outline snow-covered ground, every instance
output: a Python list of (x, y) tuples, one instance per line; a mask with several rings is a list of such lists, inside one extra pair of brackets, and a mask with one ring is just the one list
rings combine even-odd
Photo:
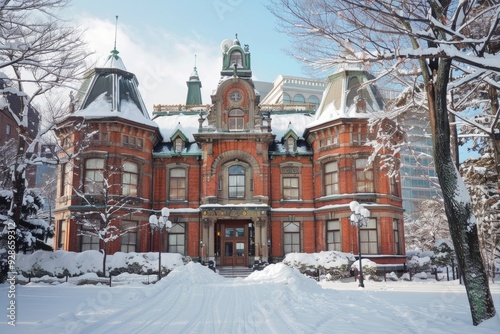
[[(208, 334), (231, 333), (423, 333), (466, 333), (497, 334), (500, 327), (500, 318), (490, 319), (477, 327), (473, 327), (464, 288), (457, 281), (379, 282), (365, 281), (365, 289), (359, 288), (355, 282), (317, 282), (282, 264), (270, 265), (263, 271), (255, 272), (246, 278), (223, 278), (206, 267), (192, 262), (177, 268), (158, 283), (149, 285), (134, 283), (112, 287), (87, 285), (31, 283), (24, 285), (16, 285), (16, 327), (9, 326), (4, 315), (0, 325), (0, 333), (204, 333)], [(0, 289), (1, 308), (6, 314), (9, 284), (1, 284)], [(497, 311), (500, 308), (500, 282), (491, 286)]]

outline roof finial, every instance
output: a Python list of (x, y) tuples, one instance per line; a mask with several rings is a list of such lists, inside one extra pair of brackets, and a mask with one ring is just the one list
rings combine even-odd
[(196, 69), (196, 61), (197, 55), (195, 53), (195, 64), (194, 68)]
[(116, 56), (119, 52), (116, 49), (117, 33), (117, 27), (118, 15), (116, 15), (115, 18), (115, 32), (114, 45), (114, 49), (112, 50), (112, 54)]

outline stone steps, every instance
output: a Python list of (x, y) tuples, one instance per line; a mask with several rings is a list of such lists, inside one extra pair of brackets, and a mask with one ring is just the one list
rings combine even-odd
[(221, 267), (217, 268), (218, 270), (219, 275), (223, 276), (227, 278), (243, 277), (247, 277), (249, 275), (253, 272), (252, 268), (244, 267), (233, 267), (228, 266), (224, 267)]

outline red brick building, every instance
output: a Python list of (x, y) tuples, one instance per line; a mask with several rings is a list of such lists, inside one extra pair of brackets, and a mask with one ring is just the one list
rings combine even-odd
[[(151, 120), (137, 90), (135, 76), (126, 70), (117, 54), (113, 53), (105, 66), (91, 71), (69, 118), (60, 124), (59, 137), (64, 147), (73, 151), (82, 141), (88, 144), (76, 160), (60, 166), (56, 221), (56, 247), (73, 251), (107, 248), (107, 252), (126, 251), (142, 252), (163, 250), (205, 260), (215, 260), (219, 266), (251, 265), (254, 260), (277, 261), (290, 252), (315, 252), (330, 250), (358, 253), (357, 228), (350, 223), (350, 201), (358, 201), (371, 211), (366, 227), (361, 228), (361, 250), (363, 255), (380, 264), (400, 264), (405, 262), (402, 200), (399, 181), (382, 172), (378, 161), (369, 162), (371, 147), (364, 145), (369, 136), (368, 117), (382, 113), (382, 101), (375, 87), (368, 85), (360, 89), (360, 84), (372, 78), (366, 71), (344, 69), (331, 76), (317, 111), (312, 105), (260, 105), (261, 96), (253, 85), (249, 49), (236, 40), (223, 43), (221, 79), (209, 105), (201, 105), (201, 86), (196, 69), (189, 79), (187, 105), (155, 105)], [(114, 185), (109, 192), (117, 201), (126, 197), (128, 201), (113, 224), (130, 232), (105, 245), (95, 237), (83, 235), (79, 213), (89, 211), (89, 202), (75, 193), (84, 194), (103, 207), (107, 206), (101, 197), (92, 195), (97, 185), (105, 183), (106, 174)], [(160, 244), (158, 232), (150, 229), (148, 218), (152, 213), (158, 215), (163, 206), (169, 208), (173, 225)], [(72, 121), (85, 119), (86, 130), (73, 132)]]

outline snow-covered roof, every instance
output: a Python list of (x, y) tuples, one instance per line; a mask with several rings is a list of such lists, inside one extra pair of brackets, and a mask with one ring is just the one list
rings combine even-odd
[(304, 139), (302, 136), (307, 126), (314, 120), (314, 115), (307, 113), (278, 113), (276, 114), (271, 114), (271, 121), (272, 133), (276, 135), (276, 140), (281, 141), (284, 135), (291, 129), (295, 132), (300, 139)]
[(119, 69), (124, 71), (128, 71), (127, 70), (122, 60), (118, 55), (119, 52), (115, 49), (113, 49), (103, 65), (102, 68), (112, 68)]
[[(171, 136), (178, 130), (182, 132), (189, 142), (195, 142), (193, 134), (198, 132), (199, 124), (199, 119), (200, 117), (198, 113), (170, 113), (172, 114), (157, 116), (154, 120), (159, 128), (161, 134), (163, 138), (163, 143), (171, 142)], [(208, 122), (204, 119), (204, 126)]]
[(121, 59), (118, 55), (118, 51), (113, 50), (102, 67), (98, 67), (89, 72), (88, 76), (83, 84), (77, 97), (76, 105), (74, 115), (92, 119), (108, 117), (117, 117), (125, 119), (141, 124), (156, 127), (156, 123), (151, 120), (138, 89), (138, 82), (134, 74), (127, 71)]
[(89, 119), (96, 119), (108, 117), (120, 117), (140, 124), (144, 124), (150, 126), (157, 127), (156, 123), (145, 117), (138, 107), (133, 103), (129, 101), (121, 101), (119, 113), (111, 109), (111, 103), (104, 93), (99, 96), (84, 109), (79, 110), (74, 113), (75, 116), (80, 116)]
[(374, 113), (383, 111), (383, 103), (382, 98), (375, 86), (370, 84), (363, 86), (363, 84), (369, 81), (372, 77), (369, 73), (361, 69), (349, 68), (343, 68), (329, 77), (327, 86), (323, 95), (322, 100), (315, 114), (315, 120), (307, 126), (310, 127), (341, 118), (369, 118)]

